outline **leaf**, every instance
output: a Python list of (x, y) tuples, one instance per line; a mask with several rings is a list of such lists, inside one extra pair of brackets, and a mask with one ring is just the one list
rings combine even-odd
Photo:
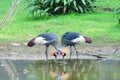
[(61, 6), (57, 7), (54, 9), (54, 13), (55, 12), (61, 8), (63, 7)]
[(41, 3), (44, 5), (45, 5), (50, 2), (46, 0)]
[(75, 10), (79, 11), (78, 7), (74, 6)]
[(74, 6), (76, 7), (77, 3), (76, 5), (76, 1), (73, 1)]
[(64, 0), (64, 6), (68, 5), (67, 4), (67, 0)]
[(50, 7), (48, 9), (47, 7), (44, 11), (43, 9), (43, 12), (46, 13), (52, 8)]
[(84, 5), (86, 5), (86, 4), (85, 0), (81, 0)]
[(82, 7), (80, 6), (78, 6), (79, 9), (82, 14), (84, 11)]
[(71, 4), (73, 0), (68, 0), (68, 4), (70, 7), (70, 3)]
[(41, 2), (44, 2), (46, 0), (41, 0)]
[(92, 1), (91, 0), (87, 0), (89, 4), (89, 5), (93, 6), (94, 5)]
[(52, 0), (50, 4), (51, 8), (53, 6), (54, 2), (54, 0)]
[(60, 1), (61, 0), (56, 0), (57, 5)]

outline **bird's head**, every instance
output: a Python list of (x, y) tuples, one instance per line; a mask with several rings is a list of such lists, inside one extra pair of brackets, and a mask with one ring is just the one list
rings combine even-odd
[[(69, 76), (69, 73), (67, 72), (56, 70), (55, 71), (51, 71), (49, 72), (50, 76), (58, 80), (58, 79), (63, 80), (68, 80)], [(58, 75), (59, 75), (59, 76), (58, 77)]]
[(86, 43), (92, 43), (92, 39), (88, 37), (84, 36), (83, 36), (85, 39)]
[(50, 54), (51, 54), (56, 57), (59, 56), (63, 56), (63, 57), (67, 55), (68, 53), (69, 52), (67, 47), (64, 47), (66, 48), (62, 48), (61, 50), (52, 49), (50, 52)]
[(34, 40), (36, 39), (34, 38), (32, 39), (28, 42), (27, 46), (31, 47), (35, 45)]

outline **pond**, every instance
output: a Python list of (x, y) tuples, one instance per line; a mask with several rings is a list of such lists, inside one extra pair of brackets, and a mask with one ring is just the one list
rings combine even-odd
[(0, 80), (120, 80), (120, 61), (118, 60), (114, 60), (110, 59), (106, 60), (97, 60), (89, 59), (71, 60), (64, 60), (66, 61), (60, 60), (55, 60), (57, 61), (51, 60), (48, 62), (36, 60), (6, 60), (2, 59), (1, 61), (0, 59)]

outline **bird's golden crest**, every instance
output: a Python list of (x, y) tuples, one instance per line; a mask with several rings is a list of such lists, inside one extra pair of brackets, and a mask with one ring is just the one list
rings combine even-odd
[[(67, 55), (68, 53), (69, 55), (69, 51), (68, 47), (65, 47), (60, 50)], [(54, 48), (53, 47), (50, 51), (50, 55), (52, 55), (58, 51)]]
[(68, 80), (69, 76), (69, 73), (66, 73), (62, 75), (61, 78), (63, 80)]
[(64, 47), (63, 49), (62, 47), (62, 53), (63, 51), (66, 55), (69, 54), (69, 50), (68, 47)]
[(57, 75), (55, 72), (51, 71), (49, 73), (51, 77), (55, 78)]
[(56, 51), (55, 47), (54, 49), (53, 47), (50, 51), (50, 55), (53, 55)]
[[(50, 71), (49, 73), (51, 77), (55, 78), (56, 77), (61, 77), (61, 80), (68, 80), (69, 76), (69, 73), (66, 73), (58, 71)], [(57, 76), (58, 75), (60, 76)]]

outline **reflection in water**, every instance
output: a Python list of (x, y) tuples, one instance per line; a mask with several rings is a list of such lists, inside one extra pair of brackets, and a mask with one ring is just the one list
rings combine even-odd
[(114, 60), (77, 60), (72, 60), (70, 61), (66, 60), (66, 64), (63, 64), (61, 60), (57, 60), (57, 62), (53, 61), (49, 61), (49, 63), (47, 63), (43, 61), (25, 61), (21, 60), (16, 61), (4, 60), (0, 60), (1, 61), (0, 66), (1, 64), (0, 71), (0, 80), (120, 80), (120, 71), (119, 73), (120, 67), (120, 61)]
[(108, 60), (104, 61), (100, 61), (99, 64), (98, 71), (99, 69), (100, 75), (101, 80), (120, 80), (120, 60), (119, 62), (115, 60)]
[(55, 79), (56, 80), (68, 80), (69, 76), (69, 74), (70, 73), (61, 71), (57, 70), (59, 71), (55, 70), (57, 71), (51, 71), (50, 70), (49, 75)]
[(11, 80), (18, 80), (19, 79), (17, 71), (13, 63), (9, 60), (1, 60), (1, 65), (5, 67), (4, 68), (8, 74), (10, 76)]

